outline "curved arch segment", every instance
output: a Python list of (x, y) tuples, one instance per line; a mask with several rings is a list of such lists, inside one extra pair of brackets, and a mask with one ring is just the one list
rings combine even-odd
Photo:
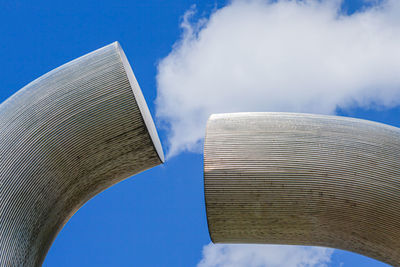
[(210, 236), (215, 243), (260, 243), (323, 246), (344, 249), (365, 255), (396, 266), (400, 264), (400, 129), (391, 126), (363, 120), (341, 117), (305, 114), (277, 113), (236, 113), (212, 115), (208, 122), (204, 150), (204, 170), (206, 207)]
[(44, 75), (26, 86), (0, 105), (0, 266), (40, 266), (48, 250), (57, 234), (73, 214), (87, 201), (100, 192), (126, 178), (157, 165), (163, 162), (163, 153), (158, 136), (145, 101), (124, 53), (118, 43), (114, 43), (68, 63)]

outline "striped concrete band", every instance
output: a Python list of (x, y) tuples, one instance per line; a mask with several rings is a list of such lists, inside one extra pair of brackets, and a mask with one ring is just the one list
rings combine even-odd
[(162, 163), (164, 159), (160, 142), (149, 111), (143, 96), (123, 51), (117, 42), (68, 63), (46, 74), (27, 85), (0, 105), (0, 262), (0, 266), (40, 266), (55, 237), (72, 215), (88, 200), (105, 189), (126, 178)]
[(236, 113), (213, 115), (208, 122), (204, 150), (204, 174), (206, 207), (210, 236), (215, 243), (257, 243), (311, 245), (338, 248), (362, 254), (396, 266), (400, 264), (400, 129), (386, 125), (369, 121), (342, 117), (304, 114), (282, 113)]

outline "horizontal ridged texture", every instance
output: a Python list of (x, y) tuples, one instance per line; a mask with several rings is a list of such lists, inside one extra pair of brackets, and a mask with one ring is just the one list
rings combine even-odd
[(162, 150), (151, 117), (137, 83), (123, 52), (118, 43), (114, 43), (68, 63), (44, 75), (26, 86), (0, 105), (0, 266), (40, 266), (55, 237), (72, 215), (88, 200), (103, 190), (128, 177), (162, 163), (163, 159)]
[(325, 246), (347, 250), (362, 254), (396, 266), (400, 266), (400, 129), (391, 126), (363, 120), (332, 116), (284, 113), (235, 113), (212, 115), (208, 122), (204, 150), (204, 170), (206, 207), (210, 236), (215, 243), (259, 243)]

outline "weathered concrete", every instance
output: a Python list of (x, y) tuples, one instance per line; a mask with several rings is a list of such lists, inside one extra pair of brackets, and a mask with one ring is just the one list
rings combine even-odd
[(400, 129), (382, 124), (358, 119), (330, 116), (303, 114), (277, 113), (239, 113), (214, 115), (208, 120), (204, 151), (205, 196), (210, 235), (215, 243), (258, 243), (312, 245), (332, 247), (356, 252), (396, 266), (400, 266)]
[(128, 177), (157, 165), (163, 162), (163, 152), (152, 120), (142, 94), (127, 60), (118, 43), (114, 43), (68, 63), (44, 75), (26, 86), (0, 105), (0, 266), (37, 266), (42, 263), (49, 248), (58, 233), (73, 214), (87, 201), (98, 193)]

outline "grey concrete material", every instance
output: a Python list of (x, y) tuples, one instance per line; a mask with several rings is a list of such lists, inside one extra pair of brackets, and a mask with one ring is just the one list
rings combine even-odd
[(215, 243), (259, 243), (326, 246), (356, 252), (396, 266), (400, 264), (400, 128), (369, 121), (342, 117), (305, 114), (283, 113), (234, 113), (212, 115), (208, 121), (204, 149), (204, 174), (206, 207), (210, 236)]
[(40, 266), (48, 250), (57, 234), (73, 214), (87, 201), (100, 192), (126, 178), (162, 163), (164, 159), (160, 142), (149, 111), (139, 87), (127, 60), (118, 43), (114, 43), (68, 63), (44, 75), (26, 86), (0, 105), (0, 266)]

